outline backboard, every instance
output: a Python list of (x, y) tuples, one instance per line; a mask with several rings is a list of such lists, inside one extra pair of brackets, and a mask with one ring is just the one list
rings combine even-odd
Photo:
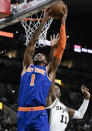
[(24, 18), (30, 16), (35, 13), (40, 11), (44, 8), (48, 8), (49, 7), (53, 4), (57, 3), (62, 0), (23, 0), (23, 3), (16, 5), (17, 6), (11, 5), (11, 15), (10, 16), (6, 18), (0, 19), (0, 29), (5, 27), (9, 25), (11, 25), (20, 21)]

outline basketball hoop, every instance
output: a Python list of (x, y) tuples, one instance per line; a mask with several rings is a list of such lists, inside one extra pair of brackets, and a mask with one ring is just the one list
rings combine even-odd
[[(44, 10), (35, 14), (32, 14), (30, 17), (26, 18), (22, 21), (21, 22), (21, 23), (25, 30), (26, 34), (26, 41), (25, 45), (27, 46), (29, 42), (31, 37), (34, 32), (38, 27), (43, 19), (43, 18), (45, 15), (45, 11)], [(53, 20), (53, 18), (49, 18), (49, 19), (45, 24), (41, 32), (37, 41), (35, 45), (36, 48), (46, 46), (46, 38), (47, 32)], [(39, 42), (40, 40), (44, 42)]]

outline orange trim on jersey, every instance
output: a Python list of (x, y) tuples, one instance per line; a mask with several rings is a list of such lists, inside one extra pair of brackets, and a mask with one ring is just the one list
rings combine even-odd
[(29, 70), (29, 67), (32, 65), (34, 64), (30, 64), (28, 68), (23, 71), (21, 75), (22, 77), (24, 75), (27, 70)]
[(54, 55), (57, 59), (61, 59), (66, 45), (66, 36), (65, 25), (61, 25), (60, 33), (60, 37), (58, 43), (57, 49), (55, 50)]
[(39, 106), (37, 107), (18, 107), (18, 111), (34, 111), (45, 110), (45, 107), (43, 106)]

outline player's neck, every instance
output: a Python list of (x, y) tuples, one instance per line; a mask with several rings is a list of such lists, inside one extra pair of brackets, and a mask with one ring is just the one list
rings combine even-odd
[(60, 96), (58, 96), (57, 97), (60, 101)]

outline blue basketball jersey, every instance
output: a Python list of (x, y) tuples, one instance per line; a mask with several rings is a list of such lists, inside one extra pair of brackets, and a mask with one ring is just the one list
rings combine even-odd
[(20, 89), (18, 101), (18, 105), (19, 107), (40, 106), (46, 106), (46, 99), (48, 95), (49, 90), (52, 82), (49, 79), (47, 75), (46, 67), (41, 66), (37, 65), (38, 66), (30, 65), (26, 71), (21, 77)]

